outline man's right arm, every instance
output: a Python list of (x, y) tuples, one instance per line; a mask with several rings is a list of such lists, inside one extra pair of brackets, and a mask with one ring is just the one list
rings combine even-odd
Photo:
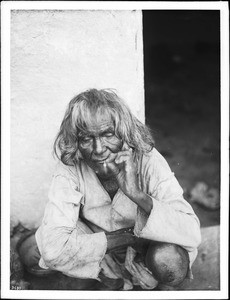
[(50, 190), (49, 197), (49, 201), (46, 207), (43, 220), (41, 225), (36, 233), (36, 239), (41, 256), (41, 260), (40, 265), (62, 272), (68, 276), (79, 277), (97, 278), (100, 268), (100, 263), (104, 257), (107, 247), (107, 240), (104, 232), (93, 233), (90, 229), (86, 231), (79, 218), (79, 212), (83, 195), (83, 194), (76, 190), (74, 184), (70, 178), (59, 174), (54, 176)]
[(105, 233), (107, 240), (107, 249), (106, 253), (108, 253), (118, 248), (131, 246), (135, 244), (137, 238), (134, 235), (133, 231), (133, 227), (125, 228), (110, 232), (104, 230), (100, 227), (87, 220), (88, 219), (81, 218), (82, 221), (95, 233), (101, 232), (105, 232)]

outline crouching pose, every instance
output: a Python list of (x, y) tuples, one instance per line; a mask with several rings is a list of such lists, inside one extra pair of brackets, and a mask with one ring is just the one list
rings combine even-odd
[[(54, 151), (59, 161), (53, 177), (49, 193), (49, 201), (46, 207), (43, 220), (35, 235), (23, 242), (19, 250), (28, 268), (33, 268), (39, 260), (39, 268), (58, 271), (68, 276), (85, 279), (94, 279), (108, 285), (113, 289), (131, 290), (137, 284), (144, 289), (153, 289), (160, 283), (173, 286), (180, 284), (187, 277), (191, 276), (191, 267), (197, 255), (197, 248), (201, 242), (199, 221), (192, 208), (183, 197), (183, 191), (164, 158), (154, 147), (154, 143), (148, 128), (135, 117), (124, 102), (111, 90), (101, 90), (91, 89), (76, 96), (70, 101), (54, 145)], [(25, 255), (25, 251), (37, 253), (33, 256)]]

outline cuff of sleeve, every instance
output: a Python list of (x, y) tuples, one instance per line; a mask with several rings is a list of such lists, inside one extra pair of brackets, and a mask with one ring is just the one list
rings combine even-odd
[(84, 256), (82, 252), (82, 254), (86, 259), (82, 258), (80, 266), (76, 261), (77, 268), (74, 268), (74, 276), (84, 278), (92, 278), (97, 279), (99, 274), (101, 270), (101, 263), (105, 256), (107, 249), (107, 240), (106, 236), (104, 232), (100, 232), (98, 233), (90, 234), (90, 238), (89, 235), (81, 235), (81, 243), (83, 247), (87, 245), (88, 250), (85, 249), (84, 254)]
[[(181, 213), (170, 208), (170, 206), (166, 204), (160, 202), (151, 197), (153, 202), (153, 208), (148, 216), (142, 209), (138, 208), (137, 211), (137, 215), (134, 230), (135, 235), (140, 238), (162, 242), (173, 243), (177, 244), (183, 247), (189, 252), (195, 251), (196, 245), (196, 229), (193, 230), (192, 227), (196, 221), (192, 219), (189, 215)], [(191, 255), (191, 262), (193, 263), (194, 259)]]
[(65, 275), (78, 278), (85, 278), (98, 279), (98, 276), (101, 270), (101, 263), (104, 258), (107, 248), (107, 240), (106, 236), (104, 232), (99, 232), (101, 233), (96, 233), (88, 235), (89, 234), (82, 235), (78, 237), (82, 237), (78, 240), (79, 244), (79, 248), (83, 250), (76, 257), (72, 258), (72, 262), (71, 266), (66, 266), (59, 270), (63, 272)]
[[(142, 238), (146, 238), (145, 233), (147, 230), (148, 232), (149, 222), (152, 217), (152, 215), (155, 209), (154, 207), (155, 205), (155, 201), (152, 209), (150, 213), (151, 214), (147, 214), (142, 208), (138, 207), (137, 209), (137, 213), (136, 220), (134, 228), (134, 233), (137, 237)], [(151, 196), (152, 200), (154, 199)]]
[[(100, 264), (104, 257), (107, 249), (107, 239), (105, 233), (103, 232), (91, 234), (83, 234), (75, 236), (76, 232), (77, 231), (73, 231), (72, 236), (68, 240), (68, 244), (65, 245), (65, 255), (55, 257), (54, 254), (54, 259), (46, 260), (42, 256), (39, 262), (39, 266), (46, 269), (47, 268), (53, 269), (61, 272), (66, 275), (71, 277), (82, 278), (90, 278), (97, 279), (98, 275), (101, 270)], [(55, 253), (55, 248), (48, 250)]]

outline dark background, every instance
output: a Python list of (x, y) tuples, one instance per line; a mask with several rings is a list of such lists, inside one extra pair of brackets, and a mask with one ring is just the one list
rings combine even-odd
[[(145, 10), (143, 15), (144, 57), (145, 91), (145, 106), (146, 122), (152, 129), (157, 148), (165, 158), (185, 191), (185, 198), (190, 202), (190, 192), (197, 182), (202, 182), (219, 191), (220, 183), (220, 61), (220, 12), (208, 10)], [(191, 203), (201, 222), (201, 226), (219, 225), (220, 217), (219, 210), (211, 210), (193, 202)]]

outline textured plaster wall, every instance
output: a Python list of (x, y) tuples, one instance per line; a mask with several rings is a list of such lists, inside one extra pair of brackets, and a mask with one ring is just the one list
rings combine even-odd
[(94, 87), (99, 88), (115, 88), (120, 96), (124, 98), (130, 106), (135, 115), (144, 121), (143, 57), (142, 32), (142, 16), (140, 11), (46, 11), (21, 11), (12, 11), (11, 20), (11, 172), (11, 220), (20, 221), (25, 227), (35, 227), (39, 225), (43, 214), (55, 162), (52, 156), (52, 145), (67, 105), (73, 96), (86, 89)]

